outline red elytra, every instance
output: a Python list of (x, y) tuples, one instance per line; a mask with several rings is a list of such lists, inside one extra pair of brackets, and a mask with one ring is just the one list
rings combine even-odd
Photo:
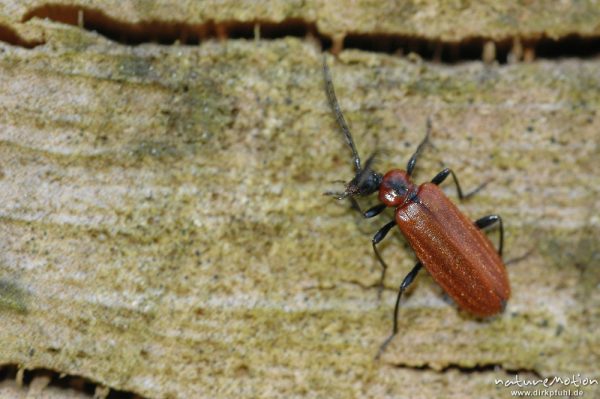
[[(425, 183), (417, 188), (416, 198), (398, 206), (395, 211), (395, 221), (420, 261), (432, 277), (461, 308), (477, 316), (484, 317), (493, 315), (502, 311), (510, 295), (510, 290), (507, 273), (501, 258), (485, 234), (454, 205), (437, 185), (430, 183)], [(385, 174), (378, 198), (390, 197), (390, 190), (385, 183), (395, 178), (400, 170), (393, 170)]]
[[(502, 312), (510, 295), (510, 286), (507, 273), (501, 258), (503, 242), (503, 232), (502, 219), (497, 215), (488, 215), (474, 222), (470, 221), (448, 198), (438, 186), (449, 174), (454, 179), (460, 199), (465, 199), (483, 188), (484, 184), (469, 194), (463, 195), (458, 179), (452, 170), (446, 168), (427, 183), (417, 186), (411, 180), (411, 175), (421, 150), (427, 142), (431, 129), (431, 123), (428, 119), (426, 136), (408, 162), (406, 170), (395, 169), (388, 172), (383, 176), (370, 168), (374, 157), (369, 158), (363, 168), (352, 137), (338, 104), (326, 62), (324, 62), (325, 81), (329, 101), (338, 123), (352, 152), (356, 176), (347, 184), (344, 192), (327, 192), (339, 199), (350, 198), (355, 209), (361, 210), (354, 198), (378, 192), (380, 203), (362, 214), (368, 218), (379, 215), (388, 207), (395, 207), (395, 218), (377, 231), (372, 241), (374, 251), (383, 267), (380, 283), (382, 288), (387, 266), (381, 257), (376, 246), (394, 226), (398, 226), (415, 253), (418, 262), (403, 280), (398, 293), (394, 314), (393, 332), (379, 348), (378, 358), (397, 333), (398, 310), (402, 294), (423, 266), (459, 307), (478, 317), (487, 317)], [(500, 230), (500, 242), (498, 252), (481, 229), (498, 222)]]

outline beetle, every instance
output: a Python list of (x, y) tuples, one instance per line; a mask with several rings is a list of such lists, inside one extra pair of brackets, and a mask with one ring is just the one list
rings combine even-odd
[[(376, 357), (380, 356), (398, 332), (398, 314), (402, 295), (414, 280), (420, 270), (424, 267), (432, 277), (455, 302), (459, 307), (477, 317), (488, 317), (503, 311), (510, 296), (510, 286), (506, 269), (502, 259), (504, 235), (502, 219), (498, 214), (489, 215), (472, 222), (453, 204), (438, 186), (449, 176), (453, 178), (460, 201), (468, 198), (484, 187), (487, 183), (481, 185), (470, 193), (464, 195), (454, 170), (445, 168), (430, 181), (417, 186), (410, 180), (418, 158), (429, 139), (431, 131), (431, 119), (427, 119), (426, 134), (409, 160), (405, 170), (393, 169), (382, 175), (371, 168), (375, 156), (370, 156), (363, 166), (352, 136), (338, 103), (329, 69), (325, 59), (323, 65), (327, 97), (338, 124), (352, 153), (355, 176), (345, 187), (344, 192), (325, 192), (339, 199), (350, 198), (353, 207), (363, 214), (364, 218), (371, 218), (381, 214), (388, 207), (395, 208), (395, 217), (376, 232), (372, 239), (373, 250), (382, 267), (378, 292), (382, 291), (387, 266), (376, 247), (396, 224), (413, 250), (418, 260), (416, 264), (403, 280), (399, 288), (394, 309), (392, 333), (381, 345)], [(378, 192), (379, 203), (362, 213), (355, 197), (367, 196)], [(497, 251), (482, 230), (497, 223), (499, 227), (499, 243)]]

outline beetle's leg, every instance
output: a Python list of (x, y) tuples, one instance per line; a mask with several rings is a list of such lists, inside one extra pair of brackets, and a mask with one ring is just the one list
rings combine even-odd
[(382, 271), (378, 291), (378, 296), (380, 296), (384, 286), (384, 281), (387, 268), (387, 265), (382, 258), (378, 250), (376, 245), (383, 240), (390, 230), (396, 225), (396, 221), (392, 220), (377, 231), (373, 237), (372, 242), (373, 249), (382, 267)]
[(400, 301), (403, 293), (412, 282), (422, 267), (422, 263), (419, 261), (413, 268), (405, 277), (400, 286), (397, 297), (394, 310), (393, 326), (393, 330), (391, 335), (382, 343), (376, 356), (376, 359), (378, 359), (389, 344), (398, 331), (398, 316)]
[(463, 200), (467, 199), (475, 194), (484, 188), (489, 182), (489, 181), (484, 182), (469, 193), (463, 194), (462, 190), (456, 175), (451, 169), (447, 168), (438, 173), (430, 182), (438, 185), (442, 183), (446, 179), (449, 174), (451, 175), (453, 179), (457, 189), (459, 199)]
[(384, 203), (373, 206), (365, 212), (364, 211), (363, 216), (366, 218), (371, 218), (376, 216), (380, 214), (385, 210), (387, 206)]
[(499, 241), (498, 254), (502, 257), (503, 248), (504, 234), (502, 219), (499, 215), (493, 214), (494, 215), (489, 215), (481, 218), (475, 221), (475, 224), (478, 228), (483, 229), (497, 222), (499, 223)]
[(426, 132), (425, 136), (421, 142), (418, 146), (415, 152), (408, 161), (406, 169), (408, 176), (411, 176), (417, 160), (423, 148), (428, 141), (430, 135), (431, 129), (431, 120), (428, 116), (426, 124)]
[[(372, 218), (379, 215), (385, 210), (386, 206), (383, 204), (379, 204), (374, 206), (370, 208), (366, 211), (362, 211), (357, 201), (353, 197), (349, 197), (351, 200), (352, 208), (356, 210), (361, 214), (363, 218)], [(361, 233), (369, 235), (372, 232), (368, 232), (361, 228), (360, 221), (357, 221), (358, 227)]]
[(359, 205), (357, 201), (354, 197), (350, 196), (349, 199), (351, 204), (351, 208), (356, 210), (357, 211), (362, 214), (363, 212)]

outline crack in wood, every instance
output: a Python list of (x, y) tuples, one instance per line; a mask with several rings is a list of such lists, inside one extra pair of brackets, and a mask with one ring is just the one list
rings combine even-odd
[(66, 390), (72, 390), (89, 395), (89, 397), (107, 399), (144, 399), (144, 397), (132, 392), (122, 391), (106, 387), (100, 383), (91, 380), (80, 376), (66, 374), (62, 372), (43, 368), (27, 369), (15, 364), (5, 364), (0, 366), (0, 382), (8, 380), (15, 380), (18, 386), (32, 386), (35, 380), (43, 378), (47, 381), (44, 385), (42, 391), (47, 387), (53, 387)]
[[(556, 59), (564, 57), (589, 58), (600, 55), (600, 35), (585, 36), (574, 33), (566, 34), (558, 38), (551, 38), (542, 33), (520, 37), (509, 37), (494, 39), (482, 36), (466, 38), (460, 41), (443, 41), (428, 37), (372, 32), (346, 32), (334, 37), (324, 34), (318, 30), (316, 23), (297, 18), (289, 18), (279, 22), (264, 20), (242, 21), (209, 21), (195, 24), (162, 20), (151, 20), (134, 23), (119, 20), (98, 9), (88, 7), (50, 3), (33, 8), (23, 16), (22, 23), (35, 18), (44, 18), (57, 22), (76, 26), (89, 31), (93, 31), (113, 41), (126, 45), (138, 45), (144, 43), (157, 43), (165, 45), (197, 45), (207, 40), (247, 39), (270, 40), (292, 37), (304, 38), (318, 44), (323, 49), (337, 54), (344, 49), (356, 49), (370, 52), (403, 55), (415, 54), (422, 59), (451, 64), (467, 61), (482, 60), (487, 63), (497, 62), (501, 64), (539, 59)], [(14, 45), (31, 48), (43, 43), (25, 41), (9, 28), (0, 26), (0, 40)]]
[(430, 364), (414, 365), (403, 363), (387, 363), (391, 366), (400, 369), (423, 371), (430, 371), (438, 373), (446, 373), (455, 370), (462, 374), (468, 374), (492, 372), (502, 372), (509, 376), (528, 374), (532, 375), (537, 379), (545, 379), (546, 377), (539, 373), (536, 369), (520, 368), (508, 368), (499, 363), (493, 363), (479, 364), (472, 366), (466, 366), (458, 364), (449, 364), (441, 368), (432, 367)]
[(6, 25), (0, 24), (0, 41), (13, 45), (29, 49), (33, 48), (39, 45), (44, 44), (43, 41), (29, 41), (20, 36), (15, 30), (10, 27)]

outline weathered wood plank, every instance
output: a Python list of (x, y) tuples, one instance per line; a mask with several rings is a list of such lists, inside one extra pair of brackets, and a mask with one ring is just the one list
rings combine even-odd
[(84, 11), (99, 12), (118, 23), (140, 23), (156, 21), (202, 24), (208, 22), (275, 22), (299, 20), (315, 24), (321, 33), (326, 35), (341, 36), (351, 33), (402, 35), (408, 37), (425, 37), (433, 40), (458, 41), (481, 37), (497, 40), (516, 37), (533, 38), (547, 37), (555, 38), (573, 35), (589, 36), (598, 34), (598, 20), (600, 16), (600, 9), (595, 1), (537, 1), (533, 2), (509, 1), (500, 2), (492, 0), (476, 1), (414, 0), (401, 2), (361, 0), (348, 4), (323, 0), (295, 1), (279, 0), (245, 1), (231, 0), (205, 1), (201, 2), (160, 0), (148, 2), (126, 2), (115, 0), (72, 0), (59, 3), (42, 0), (24, 0), (17, 2), (2, 0), (0, 4), (0, 12), (13, 22), (18, 22), (25, 16), (41, 14), (50, 15), (63, 15), (78, 6)]
[(389, 332), (395, 288), (415, 260), (396, 232), (382, 248), (384, 256), (392, 266), (381, 302), (374, 288), (379, 271), (368, 240), (383, 221), (363, 222), (345, 205), (320, 194), (337, 186), (331, 181), (351, 178), (349, 155), (326, 103), (321, 70), (321, 52), (308, 43), (293, 39), (258, 44), (246, 41), (210, 42), (197, 47), (121, 46), (75, 28), (37, 21), (30, 27), (43, 30), (50, 44), (29, 50), (2, 45), (0, 72), (0, 361), (85, 376), (106, 385), (152, 397), (267, 397), (271, 396), (368, 397), (433, 397), (443, 389), (448, 397), (507, 396), (507, 389), (495, 387), (494, 378), (511, 378), (505, 370), (530, 370), (544, 376), (577, 374), (598, 377), (599, 244), (598, 109), (600, 102), (599, 60), (569, 60), (507, 66), (486, 66), (476, 63), (448, 67), (356, 52), (343, 53), (340, 61), (330, 60), (336, 88), (363, 155), (382, 149), (379, 167), (404, 166), (424, 130), (426, 115), (434, 119), (433, 143), (420, 162), (416, 179), (427, 180), (445, 164), (457, 170), (465, 188), (493, 178), (493, 183), (461, 208), (473, 218), (496, 211), (506, 219), (508, 259), (535, 249), (527, 259), (508, 267), (514, 294), (504, 315), (486, 322), (474, 320), (443, 301), (440, 290), (426, 274), (420, 276), (402, 311), (401, 332), (379, 363), (372, 360), (378, 346)]

